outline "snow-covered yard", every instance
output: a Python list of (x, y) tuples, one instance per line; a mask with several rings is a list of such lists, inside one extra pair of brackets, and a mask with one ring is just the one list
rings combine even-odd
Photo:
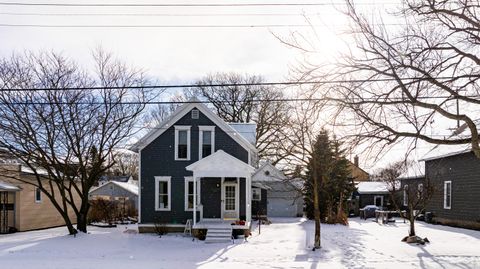
[[(313, 222), (299, 219), (273, 219), (273, 225), (261, 226), (261, 235), (257, 229), (247, 243), (239, 241), (234, 244), (208, 244), (178, 235), (170, 234), (161, 238), (152, 234), (137, 234), (125, 233), (126, 226), (110, 229), (90, 227), (90, 235), (81, 234), (75, 238), (65, 235), (67, 229), (59, 228), (0, 236), (0, 268), (80, 268), (84, 269), (93, 268), (233, 268), (417, 268), (480, 268), (480, 232), (443, 226), (429, 225), (419, 222), (417, 230), (420, 236), (427, 236), (432, 243), (425, 246), (408, 245), (399, 241), (408, 231), (407, 224), (398, 221), (394, 224), (380, 225), (369, 220), (351, 219), (349, 227), (334, 225), (322, 225), (322, 240), (323, 248), (314, 252), (309, 249), (309, 242), (312, 237)], [(135, 225), (127, 228), (134, 229)]]

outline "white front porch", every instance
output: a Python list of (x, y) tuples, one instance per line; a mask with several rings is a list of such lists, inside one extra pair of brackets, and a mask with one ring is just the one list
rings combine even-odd
[[(255, 169), (246, 163), (226, 153), (222, 150), (219, 150), (214, 153), (186, 167), (187, 171), (192, 171), (193, 175), (193, 210), (192, 214), (193, 224), (193, 229), (201, 229), (197, 224), (201, 224), (203, 228), (209, 225), (229, 225), (240, 218), (240, 182), (241, 178), (245, 179), (244, 201), (245, 205), (245, 220), (246, 224), (251, 223), (251, 177)], [(221, 219), (208, 220), (203, 218), (203, 207), (206, 205), (199, 205), (197, 198), (197, 185), (202, 180), (209, 180), (209, 178), (221, 178), (221, 190), (222, 192), (220, 201), (207, 201), (210, 203), (218, 203), (221, 208)], [(199, 220), (197, 220), (197, 210), (200, 213)], [(245, 226), (249, 227), (249, 225), (240, 225)]]
[(250, 227), (250, 222), (246, 221), (244, 225), (237, 224), (233, 225), (231, 224), (236, 222), (234, 221), (219, 219), (202, 219), (194, 225), (193, 225), (192, 229), (203, 229), (218, 228), (229, 227), (233, 229), (248, 230)]

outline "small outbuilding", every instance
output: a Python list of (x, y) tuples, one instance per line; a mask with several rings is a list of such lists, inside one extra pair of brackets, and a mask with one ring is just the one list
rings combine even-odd
[(277, 168), (268, 162), (265, 162), (258, 168), (252, 177), (252, 185), (261, 184), (265, 188), (258, 188), (258, 190), (251, 189), (253, 193), (261, 193), (261, 198), (258, 198), (259, 201), (264, 199), (265, 194), (266, 196), (266, 208), (263, 209), (268, 217), (297, 217), (303, 215), (303, 198), (300, 191), (301, 189), (301, 182), (293, 179), (289, 179)]

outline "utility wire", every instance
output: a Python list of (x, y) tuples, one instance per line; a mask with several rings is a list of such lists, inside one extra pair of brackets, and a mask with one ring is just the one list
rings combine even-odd
[[(306, 3), (299, 2), (295, 3), (224, 3), (205, 3), (201, 4), (181, 3), (171, 3), (167, 4), (155, 3), (65, 3), (59, 2), (55, 3), (41, 2), (34, 3), (26, 2), (0, 2), (0, 5), (9, 6), (31, 6), (76, 7), (257, 7), (262, 6), (266, 7), (279, 6), (324, 6), (347, 5), (343, 2), (321, 3), (310, 2)], [(386, 3), (364, 2), (360, 2), (355, 5), (369, 5), (392, 4), (399, 4), (397, 3)]]
[(18, 12), (0, 12), (0, 15), (21, 16), (152, 16), (159, 17), (163, 16), (170, 17), (201, 17), (234, 16), (263, 16), (261, 17), (270, 16), (292, 16), (315, 15), (320, 15), (320, 13), (262, 13), (38, 13), (34, 13), (26, 12), (28, 13)]
[[(362, 79), (340, 80), (327, 80), (323, 81), (319, 80), (313, 81), (304, 81), (282, 82), (269, 82), (247, 83), (223, 83), (201, 84), (186, 84), (164, 85), (150, 85), (128, 86), (102, 86), (80, 87), (49, 88), (0, 88), (0, 91), (49, 91), (82, 90), (89, 90), (126, 89), (164, 89), (187, 88), (225, 87), (236, 87), (259, 86), (288, 86), (311, 85), (337, 84), (342, 83), (354, 83), (377, 82), (382, 82), (397, 81), (397, 78), (385, 78), (381, 79)], [(447, 77), (425, 78), (420, 77), (414, 78), (402, 78), (399, 80), (406, 82), (411, 82), (424, 81), (433, 79), (442, 80), (452, 80), (452, 77)]]
[(303, 27), (312, 27), (312, 25), (304, 24), (263, 24), (241, 25), (64, 25), (42, 24), (15, 24), (1, 23), (0, 27), (17, 27), (40, 28), (280, 28)]

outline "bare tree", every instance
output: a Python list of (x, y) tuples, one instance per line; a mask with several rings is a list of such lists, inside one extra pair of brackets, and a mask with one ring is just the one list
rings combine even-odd
[[(257, 124), (256, 137), (256, 145), (260, 159), (267, 159), (274, 165), (285, 158), (289, 153), (279, 150), (281, 144), (285, 137), (285, 127), (288, 120), (288, 105), (281, 101), (285, 98), (282, 89), (276, 88), (269, 86), (249, 85), (264, 82), (263, 77), (252, 75), (241, 75), (233, 73), (216, 73), (218, 74), (209, 75), (197, 82), (198, 87), (184, 90), (185, 96), (190, 97), (194, 96), (200, 99), (209, 101), (218, 115), (227, 122), (238, 122), (243, 123), (254, 122)], [(273, 100), (280, 100), (276, 102)]]
[(122, 151), (118, 151), (113, 154), (113, 158), (114, 164), (110, 170), (113, 174), (117, 175), (128, 176), (133, 176), (134, 180), (138, 180), (138, 173), (139, 169), (138, 164), (138, 154), (132, 152)]
[[(409, 143), (409, 149), (414, 148), (419, 140), (434, 144), (470, 144), (474, 153), (480, 158), (479, 138), (476, 123), (480, 92), (480, 57), (479, 53), (480, 35), (480, 6), (478, 1), (452, 0), (404, 0), (387, 24), (380, 16), (365, 15), (355, 6), (354, 1), (347, 0), (345, 13), (351, 23), (349, 50), (338, 58), (338, 62), (332, 65), (320, 66), (314, 63), (304, 62), (298, 69), (303, 79), (317, 79), (333, 82), (323, 86), (324, 91), (318, 91), (316, 97), (330, 100), (344, 116), (344, 121), (338, 123), (350, 128), (352, 137), (356, 139), (358, 144), (373, 145), (380, 149), (400, 142)], [(466, 124), (468, 132), (460, 136), (451, 136), (450, 128)], [(291, 46), (302, 47), (302, 43), (299, 41)]]
[[(414, 169), (415, 163), (404, 160), (390, 164), (379, 172), (375, 177), (383, 181), (387, 184), (391, 200), (396, 209), (402, 218), (408, 219), (410, 225), (408, 237), (403, 239), (408, 242), (422, 242), (421, 238), (417, 237), (415, 229), (415, 222), (419, 215), (424, 213), (426, 207), (435, 190), (434, 186), (428, 177), (408, 178), (407, 177), (401, 178), (399, 177), (409, 169)], [(405, 207), (406, 211), (402, 211)]]
[[(141, 88), (132, 92), (124, 87), (141, 86), (146, 84), (146, 79), (142, 71), (130, 67), (101, 50), (96, 50), (93, 55), (96, 65), (96, 77), (81, 69), (75, 63), (56, 53), (48, 53), (17, 55), (0, 60), (0, 146), (21, 163), (31, 169), (37, 181), (24, 183), (35, 185), (46, 195), (65, 221), (71, 235), (77, 232), (68, 214), (70, 208), (76, 215), (77, 229), (83, 232), (87, 232), (87, 216), (90, 205), (88, 199), (89, 190), (107, 170), (112, 167), (114, 149), (124, 146), (126, 140), (135, 130), (135, 125), (149, 97), (149, 92)], [(75, 202), (79, 196), (80, 203)], [(101, 88), (92, 89), (95, 85)], [(114, 89), (100, 87), (116, 87)]]

